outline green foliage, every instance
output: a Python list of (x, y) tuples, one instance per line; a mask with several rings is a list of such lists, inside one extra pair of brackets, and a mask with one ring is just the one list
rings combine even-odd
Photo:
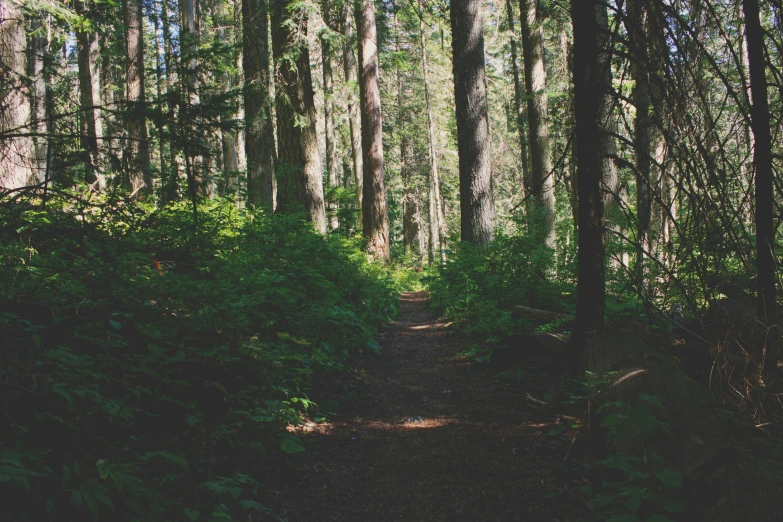
[(496, 239), (487, 247), (477, 247), (464, 243), (454, 252), (437, 277), (426, 278), (433, 295), (432, 304), (435, 309), (456, 323), (458, 327), (470, 335), (486, 339), (530, 328), (524, 321), (512, 319), (509, 310), (514, 305), (526, 305), (554, 311), (570, 311), (573, 306), (573, 287), (568, 281), (568, 273), (564, 271), (555, 278), (551, 273), (553, 258), (551, 250), (543, 246), (532, 237), (521, 232), (510, 234), (499, 232)]
[(0, 423), (0, 493), (4, 501), (1, 520), (245, 520), (249, 511), (263, 510), (263, 484), (279, 463), (305, 449), (285, 427), (298, 422), (300, 413), (313, 406), (307, 395), (314, 373), (339, 371), (350, 352), (377, 349), (372, 332), (396, 312), (394, 283), (383, 268), (369, 264), (357, 245), (336, 237), (324, 238), (294, 218), (274, 217), (217, 204), (201, 208), (198, 230), (187, 205), (181, 203), (150, 212), (117, 204), (87, 209), (50, 201), (47, 211), (0, 206), (0, 398), (5, 422)]

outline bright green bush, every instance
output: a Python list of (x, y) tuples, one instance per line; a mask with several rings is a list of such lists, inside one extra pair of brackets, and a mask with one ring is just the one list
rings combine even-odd
[(145, 213), (136, 207), (81, 208), (50, 202), (48, 211), (0, 205), (0, 406), (0, 490), (3, 520), (246, 520), (247, 510), (262, 509), (263, 486), (277, 461), (304, 448), (286, 430), (310, 404), (307, 393), (314, 373), (337, 371), (351, 351), (376, 348), (373, 331), (396, 312), (393, 282), (384, 270), (368, 263), (355, 244), (335, 237), (323, 238), (297, 219), (238, 210), (220, 203), (200, 210), (198, 231), (186, 204)]
[(432, 305), (435, 310), (455, 322), (456, 326), (470, 335), (486, 340), (500, 337), (513, 331), (521, 331), (531, 327), (523, 321), (511, 319), (510, 308), (515, 305), (525, 305), (553, 311), (573, 312), (574, 288), (571, 282), (573, 267), (567, 264), (558, 274), (553, 274), (554, 254), (533, 238), (520, 232), (510, 234), (499, 232), (495, 240), (485, 247), (476, 247), (465, 243), (461, 243), (437, 276), (428, 278), (427, 282), (432, 293)]

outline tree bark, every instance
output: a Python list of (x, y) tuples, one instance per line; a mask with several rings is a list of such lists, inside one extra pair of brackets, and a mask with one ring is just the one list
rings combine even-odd
[(247, 197), (250, 205), (266, 208), (272, 210), (274, 205), (273, 192), (275, 162), (276, 156), (271, 108), (269, 61), (269, 26), (266, 0), (242, 0), (243, 28), (242, 32), (244, 80), (245, 138), (245, 149), (247, 161)]
[[(99, 111), (101, 103), (100, 94), (100, 81), (98, 64), (99, 58), (99, 36), (97, 30), (93, 27), (90, 32), (82, 31), (76, 32), (78, 59), (80, 103), (83, 123), (82, 127), (81, 145), (83, 150), (85, 169), (85, 182), (94, 185), (100, 192), (105, 188), (104, 165), (100, 156), (98, 139), (103, 137), (103, 126)], [(95, 17), (93, 9), (87, 8), (82, 0), (76, 0), (75, 4), (76, 12), (88, 20), (94, 21)]]
[(603, 222), (603, 200), (601, 192), (601, 184), (603, 169), (600, 141), (604, 70), (609, 64), (605, 62), (607, 55), (601, 47), (599, 19), (606, 20), (605, 15), (601, 16), (600, 9), (607, 9), (601, 0), (571, 0), (574, 41), (574, 84), (576, 132), (579, 230), (578, 235), (578, 270), (577, 300), (575, 326), (577, 341), (583, 340), (584, 333), (603, 325), (605, 305), (605, 270)]
[[(322, 34), (321, 43), (323, 67), (322, 66), (324, 95), (324, 119), (327, 183), (329, 187), (334, 188), (339, 186), (338, 174), (339, 170), (337, 159), (334, 125), (335, 104), (333, 98), (333, 74), (332, 67), (333, 53), (331, 41), (332, 34), (326, 31), (332, 31), (331, 7), (330, 0), (322, 0), (322, 17), (327, 30)], [(335, 230), (340, 226), (337, 215), (337, 202), (335, 200), (329, 203), (330, 229)]]
[(521, 194), (522, 199), (526, 199), (527, 194), (529, 194), (531, 189), (531, 183), (529, 165), (527, 131), (527, 125), (526, 104), (523, 100), (528, 96), (520, 77), (518, 63), (517, 40), (515, 30), (515, 25), (513, 4), (511, 0), (506, 0), (507, 19), (509, 28), (511, 61), (514, 86), (514, 105), (520, 150), (521, 172)]
[[(421, 58), (427, 121), (427, 130), (429, 173), (428, 185), (429, 201), (429, 242), (428, 259), (430, 266), (434, 263), (436, 252), (438, 253), (441, 263), (445, 262), (445, 247), (444, 221), (440, 193), (440, 182), (439, 178), (436, 133), (435, 123), (431, 99), (425, 32), (425, 25), (423, 17), (420, 21), (420, 36)], [(423, 1), (419, 0), (419, 9), (423, 14)]]
[[(304, 212), (319, 232), (326, 233), (326, 221), (321, 166), (316, 129), (316, 116), (308, 50), (305, 38), (307, 27), (306, 15), (289, 10), (293, 0), (274, 0), (272, 12), (272, 38), (277, 82), (276, 97), (276, 109), (279, 152), (277, 202), (276, 211), (282, 213), (297, 213)], [(292, 28), (298, 26), (304, 34), (296, 34)], [(302, 16), (294, 20), (295, 15)]]
[(25, 85), (27, 42), (21, 5), (15, 0), (0, 0), (0, 188), (14, 189), (35, 183), (36, 175), (29, 159), (33, 157), (33, 144), (29, 135), (10, 137), (5, 134), (27, 134), (31, 116), (31, 107), (27, 89)]
[(477, 0), (453, 0), (450, 13), (452, 31), (453, 61), (459, 164), (461, 223), (461, 240), (476, 245), (486, 245), (493, 239), (495, 211), (493, 193), (493, 183), (490, 162), (489, 131), (487, 111), (484, 58), (483, 21), (481, 11), (481, 3)]
[(548, 123), (548, 97), (546, 91), (546, 71), (544, 61), (544, 37), (536, 0), (521, 0), (521, 21), (523, 45), (526, 90), (530, 95), (527, 103), (530, 134), (531, 164), (531, 193), (535, 200), (533, 217), (545, 245), (553, 250), (556, 245), (555, 222), (555, 203), (554, 180), (552, 169)]
[(50, 121), (47, 108), (50, 103), (50, 88), (48, 84), (48, 72), (46, 68), (48, 48), (48, 37), (40, 20), (37, 16), (31, 23), (33, 32), (30, 41), (30, 57), (29, 68), (32, 81), (31, 98), (31, 105), (32, 129), (36, 135), (33, 139), (35, 165), (31, 180), (32, 184), (39, 184), (45, 182), (49, 176), (49, 150), (50, 142), (49, 133)]
[(151, 175), (148, 136), (146, 125), (144, 58), (144, 48), (142, 0), (125, 0), (125, 15), (127, 31), (126, 50), (126, 97), (127, 109), (125, 117), (125, 127), (127, 135), (127, 170), (123, 182), (126, 188), (134, 192), (143, 188), (143, 192), (151, 192), (153, 184)]
[(363, 234), (367, 244), (366, 248), (369, 255), (379, 261), (386, 262), (390, 260), (389, 224), (384, 173), (382, 135), (381, 106), (379, 82), (379, 69), (374, 0), (358, 0), (356, 4), (356, 15), (359, 44), (360, 90), (360, 109), (362, 129), (363, 181), (362, 213), (363, 217)]
[(343, 63), (348, 112), (348, 116), (351, 144), (352, 163), (357, 205), (359, 212), (359, 220), (362, 221), (363, 167), (361, 130), (361, 122), (356, 95), (356, 90), (358, 86), (357, 65), (354, 53), (353, 26), (351, 20), (350, 1), (345, 1), (343, 5), (343, 30), (345, 37), (345, 42), (343, 48)]
[(774, 218), (774, 199), (770, 121), (764, 58), (764, 45), (762, 28), (760, 23), (759, 4), (758, 0), (743, 0), (743, 8), (745, 19), (751, 95), (752, 93), (751, 122), (754, 145), (756, 252), (758, 315), (765, 325), (772, 325), (777, 321), (776, 300), (774, 242), (775, 237)]

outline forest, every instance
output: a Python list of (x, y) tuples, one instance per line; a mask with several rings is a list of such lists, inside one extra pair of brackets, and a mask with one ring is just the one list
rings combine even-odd
[(0, 0), (0, 499), (0, 519), (9, 521), (518, 520), (653, 522), (783, 520), (783, 330), (780, 325), (783, 135), (783, 0)]

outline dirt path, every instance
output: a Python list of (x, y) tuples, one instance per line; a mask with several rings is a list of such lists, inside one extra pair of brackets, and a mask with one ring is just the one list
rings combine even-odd
[(422, 291), (401, 296), (402, 314), (381, 339), (381, 355), (360, 360), (366, 382), (358, 399), (332, 423), (306, 426), (300, 434), (308, 447), (295, 480), (270, 501), (275, 512), (287, 521), (458, 521), (491, 520), (560, 521), (577, 520), (572, 510), (562, 505), (562, 494), (547, 498), (561, 487), (553, 476), (567, 449), (567, 441), (546, 436), (558, 419), (539, 410), (523, 393), (513, 391), (492, 373), (455, 354), (465, 349), (457, 337), (446, 333), (444, 325), (427, 314), (427, 295)]

